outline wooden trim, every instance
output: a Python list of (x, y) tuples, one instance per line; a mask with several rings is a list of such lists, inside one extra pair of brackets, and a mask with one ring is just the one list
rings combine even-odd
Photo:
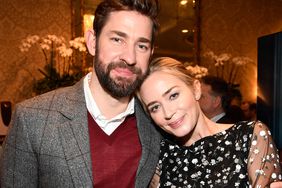
[(194, 58), (195, 64), (201, 65), (200, 64), (200, 33), (201, 32), (200, 25), (201, 21), (200, 16), (200, 10), (201, 0), (195, 0), (195, 24), (194, 41)]

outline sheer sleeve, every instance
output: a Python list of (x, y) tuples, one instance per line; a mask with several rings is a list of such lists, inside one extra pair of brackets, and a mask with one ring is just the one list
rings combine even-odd
[(279, 155), (276, 147), (274, 143), (269, 130), (266, 125), (259, 121), (255, 123), (252, 139), (250, 145), (250, 149), (248, 159), (248, 172), (250, 181), (253, 187), (269, 187), (270, 183), (277, 181), (281, 181), (281, 168), (279, 162)]
[(154, 174), (152, 179), (151, 180), (149, 187), (150, 188), (159, 188), (160, 176), (160, 164), (158, 164), (156, 168), (155, 174)]

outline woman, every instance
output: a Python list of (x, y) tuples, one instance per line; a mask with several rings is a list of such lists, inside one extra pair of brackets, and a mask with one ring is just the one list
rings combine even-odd
[(198, 100), (201, 98), (201, 89), (200, 82), (191, 77), (182, 63), (171, 58), (156, 58), (150, 65), (147, 77), (139, 89), (137, 95), (143, 103), (145, 109), (159, 127), (174, 137), (174, 139), (164, 139), (161, 143), (161, 153), (157, 170), (155, 175), (151, 183), (151, 187), (241, 187), (268, 187), (271, 182), (277, 181), (281, 181), (281, 172), (277, 150), (267, 127), (262, 122), (241, 122), (234, 124), (218, 124), (211, 121), (204, 115), (200, 108)]

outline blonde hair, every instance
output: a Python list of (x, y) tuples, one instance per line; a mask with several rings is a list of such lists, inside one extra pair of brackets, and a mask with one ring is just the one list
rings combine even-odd
[(193, 86), (194, 81), (195, 79), (194, 78), (186, 68), (183, 63), (175, 59), (168, 57), (158, 57), (160, 58), (155, 58), (150, 64), (148, 69), (147, 76), (157, 71), (159, 71), (164, 72), (177, 77), (180, 79), (189, 86)]

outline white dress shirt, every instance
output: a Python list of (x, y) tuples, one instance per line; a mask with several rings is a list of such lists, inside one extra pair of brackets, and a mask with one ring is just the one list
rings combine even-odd
[(127, 116), (134, 113), (134, 98), (131, 99), (125, 111), (110, 119), (106, 119), (100, 111), (91, 93), (91, 91), (89, 85), (89, 81), (91, 78), (91, 74), (93, 73), (89, 73), (85, 76), (84, 81), (84, 91), (86, 103), (87, 110), (88, 110), (92, 117), (103, 131), (108, 135), (111, 135), (125, 119)]
[(225, 116), (226, 113), (224, 112), (222, 113), (217, 115), (211, 118), (211, 121), (216, 122), (224, 116)]

